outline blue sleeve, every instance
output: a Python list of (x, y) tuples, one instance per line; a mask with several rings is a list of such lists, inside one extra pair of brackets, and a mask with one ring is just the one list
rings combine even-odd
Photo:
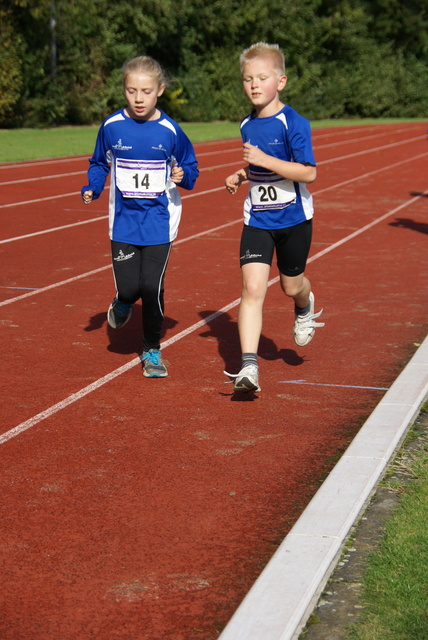
[(98, 199), (104, 188), (105, 183), (110, 171), (110, 151), (106, 135), (104, 125), (99, 130), (93, 155), (89, 161), (88, 177), (89, 185), (82, 187), (81, 192), (83, 196), (83, 191), (92, 190), (93, 192), (93, 199)]
[(290, 124), (289, 129), (287, 133), (289, 142), (290, 152), (294, 160), (302, 164), (308, 164), (316, 166), (316, 162), (313, 153), (310, 124), (309, 121), (296, 113)]
[(176, 147), (174, 153), (175, 158), (178, 166), (184, 170), (184, 177), (178, 186), (188, 190), (192, 190), (199, 175), (198, 165), (193, 146), (188, 137), (179, 126), (175, 124), (177, 132)]

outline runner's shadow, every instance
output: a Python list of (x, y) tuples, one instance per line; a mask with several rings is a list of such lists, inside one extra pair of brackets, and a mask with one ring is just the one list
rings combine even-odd
[(428, 198), (428, 193), (422, 192), (410, 192), (410, 195), (414, 197), (424, 197)]
[[(224, 313), (207, 322), (207, 330), (200, 334), (203, 337), (214, 337), (217, 341), (219, 354), (223, 360), (225, 370), (231, 373), (237, 373), (241, 365), (241, 356), (238, 329), (236, 321), (232, 321), (231, 317), (228, 313)], [(274, 341), (262, 334), (260, 338), (259, 347), (258, 351), (260, 358), (271, 361), (281, 359), (290, 366), (299, 366), (304, 363), (304, 359), (293, 349), (279, 349)], [(215, 313), (212, 311), (204, 311), (200, 313), (201, 318), (205, 320)]]
[[(142, 351), (142, 341), (143, 335), (142, 330), (141, 305), (135, 304), (130, 320), (122, 328), (117, 330), (113, 329), (108, 325), (106, 311), (101, 312), (89, 318), (89, 323), (83, 330), (88, 331), (99, 330), (105, 325), (107, 329), (107, 333), (110, 343), (107, 347), (107, 350), (116, 353), (125, 354), (140, 354)], [(167, 330), (171, 329), (177, 325), (178, 321), (165, 316), (162, 327), (161, 339), (163, 338)]]
[(421, 222), (417, 222), (411, 219), (405, 218), (396, 218), (394, 222), (389, 223), (389, 226), (407, 228), (424, 234), (428, 234), (428, 224)]

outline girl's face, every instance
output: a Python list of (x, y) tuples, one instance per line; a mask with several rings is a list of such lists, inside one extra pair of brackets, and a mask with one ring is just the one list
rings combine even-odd
[(265, 117), (273, 115), (279, 111), (282, 104), (279, 98), (279, 93), (285, 86), (288, 78), (284, 75), (279, 76), (273, 65), (270, 57), (260, 57), (252, 60), (244, 64), (242, 71), (243, 85), (246, 96), (254, 106), (258, 116)]
[(129, 73), (124, 80), (124, 88), (126, 100), (128, 106), (126, 110), (128, 116), (134, 119), (141, 120), (153, 120), (159, 118), (159, 112), (156, 107), (157, 102), (157, 98), (161, 96), (165, 88), (163, 84), (159, 85), (158, 81), (152, 76), (137, 72), (135, 73)]

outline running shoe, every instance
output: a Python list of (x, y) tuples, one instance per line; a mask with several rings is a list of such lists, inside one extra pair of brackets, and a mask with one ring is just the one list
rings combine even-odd
[(245, 365), (238, 374), (230, 374), (225, 372), (230, 378), (235, 378), (234, 387), (234, 391), (239, 393), (244, 392), (260, 392), (261, 390), (258, 383), (258, 368), (255, 364)]
[(308, 344), (314, 336), (316, 327), (320, 327), (324, 326), (324, 323), (314, 322), (320, 316), (323, 310), (315, 314), (314, 311), (314, 296), (312, 292), (310, 292), (309, 303), (310, 301), (310, 310), (305, 316), (295, 314), (295, 320), (293, 328), (293, 333), (294, 339), (297, 345), (302, 347)]
[(158, 378), (167, 377), (168, 375), (167, 369), (163, 361), (162, 356), (160, 350), (151, 349), (148, 351), (144, 351), (140, 357), (143, 365), (143, 376), (151, 378)]
[(129, 320), (131, 316), (132, 312), (133, 304), (126, 304), (120, 301), (115, 297), (108, 310), (107, 314), (107, 318), (109, 326), (114, 329), (118, 329), (124, 326)]

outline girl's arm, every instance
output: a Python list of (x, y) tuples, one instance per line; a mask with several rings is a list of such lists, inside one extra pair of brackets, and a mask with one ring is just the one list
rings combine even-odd
[(110, 165), (111, 153), (108, 148), (103, 126), (98, 133), (97, 139), (93, 155), (89, 161), (88, 177), (89, 185), (82, 187), (81, 192), (82, 198), (86, 205), (94, 199), (98, 199), (103, 190), (110, 171)]
[(177, 130), (177, 135), (176, 148), (174, 154), (176, 159), (176, 163), (171, 172), (170, 180), (179, 186), (188, 190), (192, 190), (199, 175), (198, 165), (193, 146), (186, 134), (179, 128)]

